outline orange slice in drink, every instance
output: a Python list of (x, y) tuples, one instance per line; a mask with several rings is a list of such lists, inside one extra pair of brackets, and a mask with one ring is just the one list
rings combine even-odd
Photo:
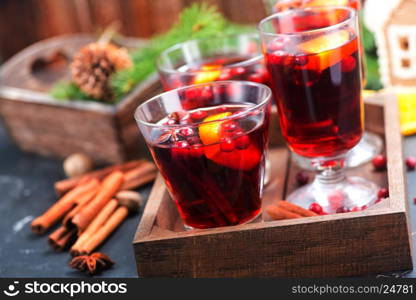
[(203, 66), (202, 66), (200, 71), (198, 71), (198, 73), (194, 80), (194, 84), (197, 84), (211, 82), (217, 80), (221, 73), (220, 69), (222, 65), (205, 65)]
[(305, 5), (306, 7), (321, 6), (329, 6), (327, 5), (336, 6), (346, 6), (350, 3), (349, 2), (348, 0), (313, 0), (309, 1), (306, 1)]
[[(221, 151), (220, 143), (223, 136), (222, 125), (225, 121), (220, 120), (231, 115), (230, 111), (209, 116), (202, 121), (205, 122), (211, 122), (207, 124), (203, 124), (199, 126), (199, 132), (200, 138), (204, 146), (204, 154), (209, 159), (220, 165), (239, 170), (249, 170), (256, 166), (260, 162), (261, 156), (261, 152), (254, 145), (250, 144), (244, 149), (236, 149), (230, 152)], [(217, 120), (219, 122), (213, 122)]]
[[(215, 144), (219, 142), (221, 138), (221, 126), (223, 122), (224, 121), (219, 121), (220, 120), (227, 117), (231, 115), (231, 112), (222, 112), (224, 113), (220, 113), (209, 116), (204, 119), (203, 122), (211, 122), (207, 124), (203, 124), (199, 126), (199, 132), (200, 138), (204, 145), (208, 145)], [(218, 120), (218, 122), (214, 122), (212, 121), (217, 121)]]
[(349, 42), (350, 38), (349, 30), (341, 30), (331, 33), (322, 35), (316, 38), (300, 44), (298, 49), (307, 54), (317, 54), (309, 57), (309, 67), (313, 69), (319, 69), (316, 71), (322, 71), (335, 64), (339, 63), (343, 59), (357, 51), (358, 47), (357, 40)]
[(349, 32), (346, 30), (341, 30), (326, 34), (320, 35), (319, 37), (312, 39), (302, 43), (298, 46), (300, 50), (306, 53), (311, 53), (311, 54), (315, 53), (319, 54), (323, 52), (337, 48), (348, 42), (349, 38)]

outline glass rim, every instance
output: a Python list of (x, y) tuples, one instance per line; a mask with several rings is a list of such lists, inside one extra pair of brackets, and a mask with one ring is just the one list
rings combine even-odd
[[(272, 92), (268, 86), (264, 84), (248, 81), (238, 80), (240, 81), (231, 80), (226, 81), (215, 81), (211, 82), (192, 85), (185, 86), (181, 87), (161, 93), (147, 100), (138, 106), (135, 111), (134, 116), (137, 123), (143, 125), (147, 127), (158, 128), (175, 128), (192, 127), (196, 127), (202, 125), (225, 121), (232, 120), (242, 117), (255, 110), (267, 104), (271, 100)], [(191, 124), (160, 124), (148, 122), (140, 119), (138, 115), (140, 110), (151, 102), (156, 101), (157, 99), (169, 94), (177, 93), (180, 91), (185, 90), (190, 88), (194, 88), (207, 86), (222, 85), (233, 85), (231, 84), (249, 85), (257, 87), (265, 90), (266, 94), (263, 100), (255, 105), (251, 106), (244, 110), (235, 114), (222, 118), (210, 121), (203, 121), (195, 122)], [(204, 108), (208, 107), (210, 106), (206, 106), (200, 108)]]
[[(275, 13), (263, 19), (258, 23), (257, 28), (261, 35), (278, 37), (279, 36), (286, 36), (290, 35), (294, 36), (299, 35), (312, 34), (326, 31), (336, 29), (337, 27), (341, 27), (347, 24), (357, 16), (357, 13), (355, 9), (345, 6), (335, 6), (315, 6), (300, 8), (291, 9)], [(267, 32), (262, 28), (264, 24), (275, 18), (279, 16), (285, 15), (292, 14), (296, 12), (317, 10), (336, 10), (336, 9), (340, 10), (349, 11), (350, 15), (343, 21), (332, 25), (320, 28), (296, 32), (286, 33), (281, 33)]]
[(222, 70), (228, 68), (242, 67), (247, 66), (262, 60), (264, 55), (261, 52), (261, 43), (260, 38), (256, 32), (247, 32), (245, 33), (239, 33), (220, 35), (216, 35), (206, 38), (202, 39), (202, 38), (187, 40), (183, 42), (174, 45), (164, 50), (158, 57), (156, 61), (156, 65), (158, 70), (171, 74), (199, 74), (202, 72), (208, 72), (200, 70), (192, 71), (180, 71), (174, 68), (169, 68), (162, 65), (161, 61), (162, 57), (175, 50), (182, 48), (184, 45), (194, 43), (204, 42), (211, 39), (227, 39), (232, 37), (243, 36), (251, 36), (256, 38), (259, 40), (259, 44), (260, 50), (258, 55), (254, 56), (249, 59), (228, 65), (210, 69), (209, 71), (215, 71)]

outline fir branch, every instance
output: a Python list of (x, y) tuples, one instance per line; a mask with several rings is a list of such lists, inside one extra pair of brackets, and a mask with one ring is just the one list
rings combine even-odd
[(61, 81), (57, 83), (56, 83), (49, 92), (51, 96), (59, 100), (67, 101), (68, 100), (89, 100), (93, 101), (94, 100), (90, 98), (79, 89), (74, 83), (66, 81)]

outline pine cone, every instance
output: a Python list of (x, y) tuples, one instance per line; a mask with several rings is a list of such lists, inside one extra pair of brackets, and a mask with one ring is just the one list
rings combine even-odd
[(119, 48), (114, 45), (110, 44), (90, 43), (79, 50), (79, 51), (75, 56), (71, 65), (72, 81), (86, 94), (95, 99), (103, 101), (109, 101), (112, 99), (112, 95), (109, 85), (109, 80), (112, 74), (117, 71), (131, 66), (132, 64), (130, 57), (125, 48)]

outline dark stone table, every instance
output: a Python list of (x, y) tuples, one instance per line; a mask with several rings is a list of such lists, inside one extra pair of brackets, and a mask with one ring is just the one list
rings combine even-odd
[[(31, 233), (29, 225), (32, 219), (40, 214), (56, 201), (53, 185), (55, 181), (64, 177), (62, 169), (62, 161), (45, 158), (35, 155), (22, 152), (13, 144), (0, 122), (0, 186), (6, 186), (0, 193), (0, 257), (0, 277), (79, 277), (84, 275), (69, 268), (67, 264), (70, 257), (67, 252), (56, 253), (48, 246), (46, 236), (37, 236)], [(108, 255), (116, 261), (115, 267), (104, 273), (104, 277), (137, 277), (133, 250), (131, 242), (141, 216), (136, 215), (128, 218), (103, 246), (100, 250)], [(411, 183), (416, 182), (416, 171), (407, 173), (408, 197), (412, 219), (416, 214), (416, 207), (413, 203), (413, 198), (416, 194), (416, 185)], [(416, 136), (404, 139), (405, 149), (405, 155), (416, 155)], [(395, 273), (386, 276), (397, 276), (416, 277), (416, 272), (411, 271), (405, 274)], [(140, 190), (146, 198), (150, 190), (150, 185)], [(416, 232), (416, 222), (412, 221), (412, 232)]]

